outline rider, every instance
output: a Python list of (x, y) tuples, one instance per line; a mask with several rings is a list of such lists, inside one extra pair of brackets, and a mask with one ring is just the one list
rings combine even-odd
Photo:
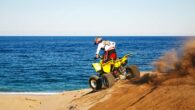
[(115, 44), (117, 43), (110, 41), (104, 40), (100, 37), (96, 37), (95, 40), (95, 45), (98, 45), (95, 58), (99, 58), (99, 53), (101, 49), (104, 50), (103, 61), (104, 63), (108, 62), (108, 61), (113, 59), (114, 60), (118, 59), (117, 58), (116, 50), (115, 49)]

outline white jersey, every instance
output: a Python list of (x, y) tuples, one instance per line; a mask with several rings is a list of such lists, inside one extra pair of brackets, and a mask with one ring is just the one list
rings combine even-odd
[(101, 41), (103, 42), (99, 43), (97, 49), (96, 54), (100, 54), (99, 53), (101, 49), (105, 49), (105, 51), (107, 51), (111, 49), (115, 49), (115, 44), (117, 43), (110, 41)]

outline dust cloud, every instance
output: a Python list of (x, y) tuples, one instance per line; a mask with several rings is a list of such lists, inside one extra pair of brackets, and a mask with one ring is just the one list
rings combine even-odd
[(180, 52), (176, 51), (177, 50), (172, 50), (168, 52), (158, 60), (154, 62), (155, 70), (158, 72), (162, 74), (170, 74), (172, 73), (180, 75), (185, 75), (189, 74), (191, 75), (195, 74), (195, 39), (190, 39), (192, 40), (187, 41), (182, 47)]

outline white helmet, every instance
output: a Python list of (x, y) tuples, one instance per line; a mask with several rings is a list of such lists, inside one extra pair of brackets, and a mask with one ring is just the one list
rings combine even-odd
[[(102, 41), (102, 37), (98, 37), (100, 36), (96, 37), (94, 43), (95, 41), (95, 45), (99, 43), (100, 42)], [(97, 42), (98, 42), (98, 43), (97, 43)]]

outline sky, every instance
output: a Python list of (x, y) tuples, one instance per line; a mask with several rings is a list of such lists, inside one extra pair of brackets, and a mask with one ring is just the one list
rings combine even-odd
[(40, 35), (47, 36), (45, 35), (68, 36), (123, 36), (163, 36), (167, 36), (171, 35), (176, 36), (195, 36), (195, 0), (0, 0), (0, 36), (13, 35), (22, 36), (29, 35), (31, 36), (36, 35)]

